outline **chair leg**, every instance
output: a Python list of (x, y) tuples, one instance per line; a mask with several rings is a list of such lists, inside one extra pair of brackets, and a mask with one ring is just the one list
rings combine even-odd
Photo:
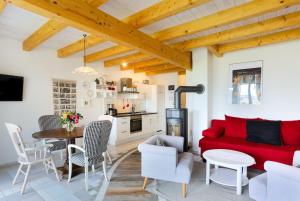
[(106, 154), (107, 155), (109, 162), (109, 164), (112, 164), (112, 160), (108, 150), (107, 149)]
[(50, 161), (52, 168), (53, 169), (55, 174), (58, 181), (60, 181), (60, 178), (57, 171), (56, 166), (53, 159), (51, 158), (50, 157)]
[(88, 163), (85, 163), (85, 188), (87, 192), (88, 190)]
[(16, 174), (12, 183), (12, 185), (14, 185), (16, 181), (22, 170), (23, 164), (20, 164), (20, 165)]
[(106, 169), (106, 161), (103, 161), (102, 163), (104, 176), (106, 181), (108, 182), (107, 174)]
[(72, 163), (71, 158), (69, 158), (68, 163), (69, 163), (68, 168), (68, 184), (71, 180), (72, 174)]
[(95, 165), (92, 165), (92, 172), (95, 173)]
[(21, 189), (21, 193), (22, 195), (24, 191), (27, 183), (29, 173), (31, 168), (31, 164), (29, 164), (27, 168), (26, 175), (25, 173), (25, 178)]
[(182, 186), (182, 195), (184, 199), (186, 196), (186, 184), (183, 183)]
[(147, 185), (148, 179), (147, 177), (144, 178), (143, 189), (145, 189)]

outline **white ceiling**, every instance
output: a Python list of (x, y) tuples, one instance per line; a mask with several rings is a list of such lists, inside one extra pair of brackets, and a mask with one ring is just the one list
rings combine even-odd
[[(22, 41), (32, 34), (36, 30), (48, 20), (43, 17), (27, 11), (17, 8), (9, 4), (0, 17), (0, 37), (7, 37)], [(245, 3), (251, 0), (214, 0), (204, 5), (202, 5), (152, 24), (145, 27), (140, 30), (146, 33), (151, 33), (170, 27), (190, 21), (235, 6)], [(111, 0), (100, 7), (101, 10), (119, 19), (122, 19), (134, 13), (144, 9), (160, 1), (158, 0)], [(172, 43), (197, 37), (244, 25), (247, 24), (256, 22), (295, 11), (300, 10), (300, 6), (295, 6), (262, 16), (215, 28), (191, 35), (179, 38), (168, 42)], [(83, 33), (75, 28), (68, 27), (42, 44), (39, 48), (44, 47), (56, 50), (81, 38)], [(116, 45), (111, 42), (107, 42), (88, 49), (88, 53), (90, 53), (104, 49)], [(80, 55), (83, 53), (79, 53), (76, 55)]]

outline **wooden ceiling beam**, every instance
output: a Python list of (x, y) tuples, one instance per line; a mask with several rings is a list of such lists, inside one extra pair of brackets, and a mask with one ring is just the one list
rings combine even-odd
[(257, 37), (239, 41), (221, 45), (218, 46), (218, 52), (221, 54), (249, 48), (258, 47), (266, 45), (288, 41), (293, 40), (300, 39), (300, 28), (296, 28), (298, 29), (293, 29), (285, 31), (275, 33)]
[(124, 63), (127, 64), (137, 62), (148, 59), (151, 59), (151, 56), (147, 55), (143, 53), (137, 53), (126, 56), (120, 57), (113, 59), (105, 61), (104, 62), (104, 67), (111, 67), (121, 65)]
[[(273, 11), (288, 7), (300, 3), (300, 0), (254, 0), (250, 2), (243, 4), (239, 6), (227, 9), (195, 20), (160, 31), (153, 34), (151, 36), (161, 41), (164, 41), (180, 37), (198, 32), (203, 31), (219, 26), (228, 24), (245, 19), (257, 16)], [(123, 53), (126, 53), (123, 51), (119, 51), (121, 52), (114, 51), (114, 54), (106, 55), (107, 57), (100, 58), (103, 59)], [(116, 47), (122, 48), (120, 44)], [(128, 52), (134, 49), (128, 49), (127, 53)]]
[(146, 72), (147, 77), (148, 76), (152, 76), (160, 74), (172, 73), (177, 72), (177, 73), (180, 72), (184, 71), (180, 68), (170, 68), (172, 69), (160, 70), (148, 72)]
[[(26, 39), (23, 42), (23, 50), (28, 51), (30, 51), (37, 47), (45, 41), (49, 39), (51, 37), (58, 33), (68, 26), (67, 24), (53, 19), (52, 19), (48, 21), (37, 30), (33, 33)], [(95, 7), (98, 7), (108, 1), (109, 0), (85, 0), (86, 2)]]
[(160, 64), (162, 65), (157, 65), (145, 67), (139, 68), (134, 68), (134, 73), (148, 72), (153, 71), (164, 70), (173, 68), (177, 68), (176, 66), (169, 64)]
[(107, 58), (111, 56), (109, 55), (113, 55), (117, 53), (120, 54), (123, 52), (130, 52), (128, 51), (135, 49), (125, 46), (113, 46), (113, 47), (105, 49), (102, 51), (97, 52), (90, 54), (86, 56), (86, 61), (87, 63), (91, 63), (95, 61), (100, 60), (103, 58)]
[(191, 69), (191, 52), (183, 52), (174, 49), (158, 41), (129, 25), (107, 14), (80, 0), (37, 0), (9, 0), (15, 5), (37, 13), (50, 18), (57, 19), (83, 31), (88, 32), (96, 36), (106, 37), (117, 43), (134, 48), (172, 64), (185, 69)]
[(0, 14), (3, 12), (7, 4), (6, 1), (2, 0), (0, 0)]
[[(189, 9), (196, 6), (206, 3), (211, 0), (179, 0), (181, 1), (175, 0), (163, 0), (158, 3), (152, 6), (134, 14), (124, 19), (123, 22), (124, 22), (133, 26), (136, 28), (140, 28), (160, 20), (167, 17), (171, 16)], [(60, 58), (63, 58), (73, 54), (82, 50), (83, 48), (79, 40), (65, 47), (59, 49), (57, 53)], [(93, 40), (89, 41), (89, 38), (87, 38), (87, 42), (90, 44), (89, 47), (96, 45), (105, 41), (105, 38), (99, 38), (99, 41)], [(104, 58), (100, 56), (101, 52), (97, 58)], [(120, 48), (120, 52), (122, 52), (121, 50)]]
[(143, 68), (156, 65), (166, 64), (166, 62), (156, 58), (152, 59), (151, 59), (138, 62), (128, 64), (126, 67), (122, 67), (121, 65), (121, 70), (127, 70), (134, 69)]
[(300, 12), (297, 12), (289, 14), (273, 18), (263, 21), (235, 28), (221, 32), (201, 37), (195, 39), (189, 40), (175, 44), (173, 47), (183, 50), (189, 50), (193, 48), (213, 45), (226, 42), (232, 40), (234, 40), (245, 37), (249, 37), (249, 36), (268, 32), (298, 25), (300, 25)]

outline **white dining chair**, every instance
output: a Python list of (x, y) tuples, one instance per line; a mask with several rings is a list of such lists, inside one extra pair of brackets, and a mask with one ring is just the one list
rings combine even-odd
[[(113, 126), (113, 120), (114, 120), (113, 116), (109, 115), (100, 115), (98, 118), (99, 121), (107, 120), (111, 122)], [(112, 164), (112, 161), (108, 148), (106, 152), (109, 162), (109, 164)]]
[[(72, 181), (71, 180), (72, 174), (72, 163), (79, 166), (84, 167), (85, 171), (85, 188), (88, 192), (88, 172), (89, 166), (92, 166), (94, 173), (94, 168), (96, 164), (102, 162), (104, 176), (107, 182), (108, 180), (106, 170), (106, 157), (107, 145), (109, 138), (111, 130), (111, 125), (112, 125), (110, 121), (105, 120), (103, 121), (95, 121), (90, 123), (84, 128), (83, 141), (83, 148), (73, 144), (69, 144), (68, 147), (69, 165), (69, 169), (68, 182)], [(72, 153), (72, 148), (74, 148), (79, 152)]]
[[(26, 148), (25, 144), (21, 135), (22, 130), (21, 127), (11, 123), (5, 123), (7, 129), (16, 151), (18, 156), (18, 163), (20, 164), (17, 172), (15, 177), (12, 182), (13, 186), (15, 184), (18, 177), (19, 177), (20, 173), (24, 174), (25, 177), (21, 189), (21, 194), (23, 194), (27, 183), (29, 173), (31, 169), (32, 165), (40, 163), (44, 164), (47, 175), (49, 170), (49, 169), (53, 169), (55, 173), (57, 180), (60, 181), (60, 178), (58, 174), (53, 160), (51, 156), (46, 154), (49, 152), (45, 151), (52, 145), (49, 145), (31, 146), (30, 148)], [(35, 155), (37, 151), (43, 151), (43, 154), (39, 156)], [(26, 172), (25, 173), (22, 169), (26, 166), (27, 166)]]

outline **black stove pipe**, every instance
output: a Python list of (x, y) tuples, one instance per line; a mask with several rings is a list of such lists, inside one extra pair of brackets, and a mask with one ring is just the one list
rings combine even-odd
[(181, 107), (181, 93), (188, 93), (186, 92), (191, 93), (195, 93), (202, 94), (205, 90), (205, 89), (204, 85), (200, 84), (196, 85), (198, 86), (180, 86), (176, 89), (175, 93), (175, 97), (173, 98), (175, 98), (174, 103), (175, 101), (175, 107), (176, 109), (180, 109)]

